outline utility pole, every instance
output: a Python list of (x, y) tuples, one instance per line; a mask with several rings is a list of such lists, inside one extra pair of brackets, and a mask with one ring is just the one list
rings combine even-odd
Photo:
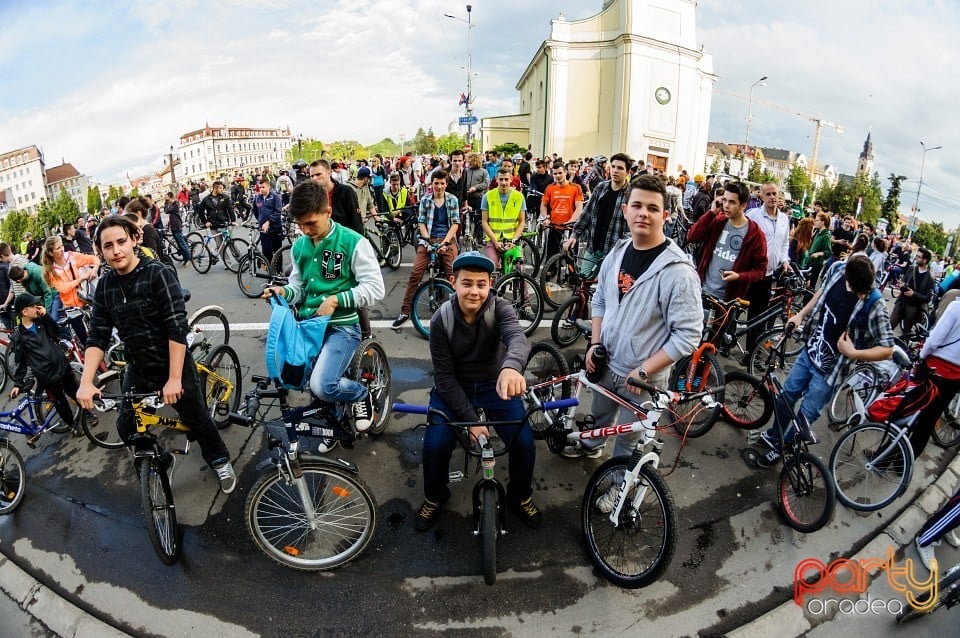
[(472, 64), (472, 29), (475, 27), (472, 24), (472, 5), (466, 5), (467, 17), (466, 21), (460, 17), (445, 13), (443, 16), (466, 23), (468, 28), (467, 35), (467, 60), (466, 64), (467, 82), (467, 89), (465, 106), (467, 121), (467, 132), (466, 141), (472, 148), (473, 138), (473, 119)]
[(812, 157), (808, 173), (811, 180), (813, 182), (819, 149), (822, 127), (827, 126), (834, 128), (839, 133), (843, 133), (843, 127), (834, 123), (825, 121), (818, 117), (810, 117), (809, 119), (816, 124), (815, 138)]
[(746, 166), (747, 155), (749, 152), (749, 136), (752, 114), (753, 90), (758, 86), (766, 86), (765, 81), (769, 76), (764, 76), (751, 85), (749, 92), (748, 105), (748, 114), (746, 123), (745, 144), (744, 142), (743, 156), (741, 162), (741, 178), (745, 177), (747, 173)]
[(923, 175), (925, 160), (925, 156), (928, 151), (940, 150), (944, 147), (940, 146), (927, 148), (922, 140), (920, 143), (923, 149), (920, 174), (918, 185), (917, 192), (911, 223), (909, 227), (909, 237), (911, 238), (917, 227), (917, 223), (919, 208), (919, 199), (923, 181)]
[(170, 144), (168, 157), (169, 159), (170, 172), (171, 192), (174, 192), (176, 195), (176, 183), (174, 173), (174, 162), (173, 157), (174, 147)]

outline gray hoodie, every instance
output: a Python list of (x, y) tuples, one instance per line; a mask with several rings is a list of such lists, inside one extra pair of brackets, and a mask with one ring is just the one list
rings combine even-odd
[[(662, 348), (674, 362), (693, 352), (700, 342), (703, 326), (703, 317), (700, 280), (690, 258), (671, 241), (648, 269), (620, 299), (618, 287), (619, 273), (625, 250), (632, 240), (627, 238), (618, 242), (604, 260), (599, 274), (598, 285), (592, 300), (592, 314), (603, 317), (601, 340), (610, 355), (609, 367), (616, 375), (625, 376)], [(662, 387), (668, 382), (669, 368), (650, 378), (651, 382)]]

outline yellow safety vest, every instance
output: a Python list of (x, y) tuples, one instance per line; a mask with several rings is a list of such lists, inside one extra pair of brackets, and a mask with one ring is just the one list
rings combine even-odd
[(395, 198), (395, 200), (389, 189), (385, 189), (383, 195), (387, 203), (388, 210), (392, 212), (405, 207), (408, 195), (408, 190), (402, 186)]
[(503, 237), (509, 235), (511, 238), (516, 231), (523, 202), (523, 196), (519, 191), (513, 190), (508, 197), (506, 209), (502, 208), (499, 190), (495, 189), (486, 193), (488, 212), (488, 223), (495, 236)]

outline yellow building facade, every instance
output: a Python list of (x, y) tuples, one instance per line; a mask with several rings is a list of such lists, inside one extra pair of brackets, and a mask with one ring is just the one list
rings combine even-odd
[(563, 158), (608, 155), (621, 151), (675, 175), (682, 167), (692, 173), (704, 165), (713, 86), (717, 78), (712, 69), (712, 57), (696, 44), (695, 0), (605, 0), (601, 12), (584, 20), (568, 21), (561, 16), (551, 22), (551, 36), (540, 45), (515, 87), (520, 93), (520, 114), (481, 119), (481, 140), (485, 150), (510, 140), (530, 149), (535, 156), (543, 157), (555, 153)]

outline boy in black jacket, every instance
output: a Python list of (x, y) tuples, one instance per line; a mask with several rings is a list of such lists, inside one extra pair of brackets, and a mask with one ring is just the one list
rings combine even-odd
[(38, 384), (38, 391), (45, 390), (54, 402), (57, 411), (63, 421), (69, 425), (75, 436), (82, 435), (68, 399), (76, 396), (78, 386), (66, 357), (58, 342), (60, 331), (56, 323), (47, 315), (42, 298), (25, 292), (18, 295), (14, 302), (14, 310), (21, 320), (20, 324), (13, 332), (10, 343), (15, 359), (15, 368), (12, 375), (14, 386), (10, 393), (11, 398), (17, 397), (22, 390), (30, 385), (32, 379), (28, 376), (31, 371)]

